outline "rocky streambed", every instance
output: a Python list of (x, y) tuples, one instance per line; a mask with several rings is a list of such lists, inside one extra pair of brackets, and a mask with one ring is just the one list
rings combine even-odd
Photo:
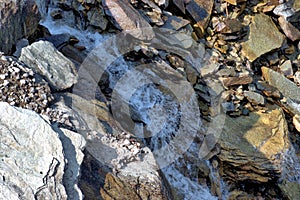
[(24, 0), (20, 1), (0, 0), (0, 107), (1, 159), (0, 169), (1, 199), (210, 199), (285, 199), (296, 200), (300, 198), (300, 53), (300, 6), (298, 0), (266, 0), (262, 1), (232, 0), (143, 0), (139, 1), (115, 0)]

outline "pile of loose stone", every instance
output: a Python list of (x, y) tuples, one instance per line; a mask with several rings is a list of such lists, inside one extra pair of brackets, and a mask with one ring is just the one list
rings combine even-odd
[(45, 113), (47, 108), (49, 104), (53, 99), (50, 88), (47, 82), (42, 81), (38, 81), (38, 76), (36, 79), (36, 74), (29, 68), (23, 64), (11, 57), (2, 56), (0, 59), (0, 95), (1, 93), (0, 100), (7, 102), (12, 106), (16, 106), (32, 110), (38, 113)]

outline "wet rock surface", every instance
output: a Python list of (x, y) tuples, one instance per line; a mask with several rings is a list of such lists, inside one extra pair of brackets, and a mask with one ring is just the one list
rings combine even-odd
[[(65, 0), (37, 1), (43, 20), (36, 31), (36, 20), (40, 19), (31, 1), (24, 1), (0, 4), (1, 19), (0, 40), (5, 37), (4, 54), (11, 53), (16, 49), (15, 56), (20, 59), (0, 55), (0, 99), (10, 104), (0, 104), (2, 109), (0, 121), (2, 132), (1, 148), (4, 165), (0, 165), (0, 173), (4, 175), (0, 182), (3, 187), (2, 196), (6, 199), (30, 199), (34, 196), (39, 199), (145, 199), (299, 199), (300, 169), (300, 124), (299, 87), (300, 81), (299, 4), (297, 0), (281, 1), (262, 1), (228, 0), (224, 1), (180, 0), (165, 1), (161, 0), (124, 1), (106, 0)], [(171, 80), (176, 84), (183, 80), (187, 81), (195, 94), (197, 108), (187, 116), (183, 116), (184, 104), (178, 105), (188, 99), (187, 88), (175, 87), (165, 82)], [(188, 134), (176, 141), (178, 123), (187, 119), (188, 123), (183, 128), (194, 128), (198, 118), (201, 126), (192, 139)], [(162, 159), (157, 152), (175, 140), (180, 149), (169, 149), (165, 162), (173, 161), (161, 168)], [(154, 80), (165, 77), (154, 85), (140, 86), (144, 79), (136, 75), (132, 75), (131, 71), (147, 74), (147, 78)], [(24, 15), (22, 11), (24, 4), (29, 14), (32, 24), (18, 19)], [(104, 67), (106, 63), (110, 63), (105, 73), (92, 66)], [(15, 4), (21, 7), (12, 16), (6, 15), (14, 9)], [(42, 147), (57, 149), (53, 152), (49, 150), (37, 155)], [(20, 176), (15, 176), (8, 168), (18, 169)], [(18, 178), (35, 176), (36, 182)], [(23, 28), (15, 31), (15, 27), (31, 27), (23, 33)], [(117, 93), (123, 100), (115, 103)], [(11, 106), (21, 107), (35, 111), (35, 113)], [(39, 174), (38, 166), (43, 166), (43, 173)], [(190, 140), (188, 146), (183, 148), (185, 140)], [(50, 158), (55, 154), (59, 163)], [(9, 35), (1, 30), (8, 27)], [(201, 114), (193, 117), (198, 108)], [(167, 118), (164, 126), (159, 122)], [(162, 127), (166, 128), (156, 133)]]

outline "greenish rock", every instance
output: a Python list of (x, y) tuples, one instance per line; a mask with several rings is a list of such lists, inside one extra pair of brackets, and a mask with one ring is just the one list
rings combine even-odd
[(262, 74), (265, 80), (272, 86), (278, 89), (285, 97), (290, 98), (298, 102), (300, 102), (300, 88), (294, 83), (288, 79), (283, 75), (273, 70), (266, 67), (262, 67), (261, 70), (262, 70)]
[(264, 14), (257, 14), (252, 18), (252, 22), (250, 25), (250, 32), (248, 40), (242, 44), (242, 53), (252, 62), (262, 55), (269, 52), (273, 50), (281, 47), (285, 38), (279, 31), (274, 23), (270, 17)]
[(283, 183), (279, 184), (279, 186), (282, 191), (286, 197), (290, 200), (294, 200), (299, 199), (300, 195), (300, 184), (296, 182), (294, 182), (284, 181)]
[(223, 176), (234, 182), (243, 181), (250, 181), (267, 182), (281, 174), (282, 170), (282, 162), (284, 158), (284, 153), (289, 149), (290, 145), (286, 120), (285, 120), (283, 111), (278, 107), (274, 106), (273, 110), (265, 113), (261, 112), (252, 112), (247, 116), (242, 116), (235, 118), (227, 117), (224, 126), (223, 130), (219, 138), (219, 142), (221, 146), (221, 152), (218, 156), (222, 163), (223, 168), (221, 169)]

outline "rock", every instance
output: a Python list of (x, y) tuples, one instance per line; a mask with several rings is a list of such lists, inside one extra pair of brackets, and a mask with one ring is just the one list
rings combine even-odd
[(177, 7), (178, 7), (180, 11), (184, 14), (185, 14), (185, 4), (184, 0), (173, 0), (173, 2), (176, 6)]
[(300, 102), (300, 89), (298, 86), (288, 79), (281, 74), (270, 69), (265, 67), (262, 67), (262, 74), (265, 80), (272, 86), (278, 89), (285, 97), (290, 98), (298, 102)]
[(63, 128), (54, 127), (54, 129), (59, 135), (59, 137), (62, 143), (63, 147), (64, 154), (67, 165), (65, 168), (65, 172), (63, 177), (63, 181), (66, 191), (68, 195), (68, 198), (73, 199), (83, 199), (82, 193), (77, 184), (80, 170), (80, 167), (84, 157), (83, 151), (85, 147), (86, 143), (85, 139), (79, 134)]
[(285, 17), (279, 17), (278, 21), (279, 21), (280, 26), (285, 34), (289, 39), (293, 41), (300, 40), (300, 31), (285, 19), (283, 18)]
[(22, 48), (27, 46), (29, 45), (29, 41), (26, 39), (22, 39), (18, 41), (17, 40), (16, 46), (16, 50), (13, 55), (13, 56), (18, 58), (21, 54), (21, 52)]
[(255, 92), (249, 91), (244, 91), (244, 94), (245, 96), (252, 104), (257, 105), (265, 105), (265, 101), (264, 97), (260, 94)]
[(300, 132), (300, 117), (297, 113), (293, 118), (293, 123), (297, 131)]
[(283, 183), (280, 183), (279, 186), (283, 193), (287, 198), (287, 199), (291, 200), (298, 199), (300, 195), (300, 184), (296, 182), (283, 181)]
[(209, 22), (213, 7), (214, 3), (214, 1), (212, 0), (189, 0), (191, 1), (187, 1), (186, 10), (191, 16), (196, 23), (199, 28), (201, 29), (202, 33), (202, 34), (198, 36), (202, 36), (203, 33), (204, 35), (204, 30), (205, 30)]
[(246, 85), (252, 83), (253, 79), (250, 75), (241, 75), (243, 76), (231, 77), (221, 78), (222, 82), (225, 87), (227, 87), (235, 85)]
[(292, 64), (290, 60), (285, 61), (280, 67), (279, 66), (281, 72), (287, 77), (289, 77), (293, 76), (293, 71)]
[(300, 71), (297, 71), (294, 75), (294, 81), (298, 84), (300, 84)]
[(64, 170), (66, 166), (62, 144), (59, 139), (58, 135), (44, 119), (32, 111), (12, 107), (7, 104), (2, 102), (0, 105), (0, 118), (1, 140), (0, 150), (1, 162), (0, 168), (1, 182), (1, 194), (5, 194), (5, 197), (1, 195), (4, 199), (12, 199), (13, 194), (19, 198), (16, 199), (53, 199), (62, 200), (67, 199), (67, 194), (63, 184), (64, 174)]
[(180, 17), (174, 16), (169, 16), (167, 20), (162, 27), (163, 28), (175, 30), (177, 31), (182, 28), (191, 23), (187, 20)]
[(18, 0), (20, 1), (12, 0), (0, 0), (0, 17), (1, 15), (0, 24), (0, 51), (2, 51), (6, 54), (12, 53), (11, 50), (13, 46), (19, 40), (25, 37), (28, 37), (35, 32), (36, 29), (41, 18), (34, 0)]
[(100, 30), (105, 30), (108, 24), (108, 22), (106, 18), (104, 16), (104, 11), (102, 9), (98, 8), (93, 8), (87, 13), (88, 21), (89, 19), (89, 24), (98, 28), (100, 28)]
[(219, 142), (221, 146), (221, 152), (218, 156), (224, 167), (222, 172), (226, 178), (233, 182), (244, 181), (250, 181), (267, 182), (279, 176), (282, 170), (282, 166), (281, 165), (283, 160), (284, 154), (290, 146), (288, 134), (287, 124), (285, 120), (283, 111), (279, 107), (275, 107), (266, 113), (258, 112), (252, 112), (247, 116), (242, 116), (235, 118), (227, 117), (224, 126), (223, 131), (220, 135)]
[(38, 39), (42, 41), (47, 41), (52, 43), (56, 49), (60, 50), (69, 43), (71, 39), (71, 35), (67, 33), (62, 33), (64, 34), (58, 34), (52, 35), (44, 38)]
[[(95, 100), (91, 101), (86, 100), (74, 94), (65, 94), (61, 94), (56, 98), (61, 100), (55, 104), (67, 112), (71, 117), (72, 123), (76, 126), (76, 130), (84, 136), (87, 142), (86, 147), (87, 152), (94, 157), (97, 162), (101, 164), (101, 169), (97, 168), (92, 170), (106, 170), (111, 171), (116, 178), (114, 180), (118, 181), (119, 180), (128, 188), (132, 188), (141, 199), (147, 199), (148, 196), (151, 199), (165, 199), (167, 195), (164, 190), (163, 181), (160, 177), (158, 171), (158, 167), (152, 153), (149, 148), (145, 147), (135, 139), (135, 137), (129, 133), (123, 132), (117, 122), (112, 117), (107, 106), (103, 103)], [(106, 192), (111, 195), (113, 193), (107, 192), (107, 188), (104, 187), (101, 193), (107, 198)], [(119, 191), (118, 185), (114, 185), (110, 192)], [(123, 190), (124, 193), (119, 194), (120, 196), (125, 195), (127, 190)], [(139, 191), (135, 187), (136, 185), (140, 185)], [(128, 140), (129, 138), (131, 146), (129, 149)], [(113, 182), (110, 178), (110, 183)], [(88, 192), (86, 190), (82, 192)], [(90, 173), (95, 173), (94, 171)]]
[(136, 192), (132, 188), (125, 184), (117, 177), (110, 173), (106, 174), (105, 183), (104, 187), (100, 189), (101, 197), (105, 200), (109, 200), (113, 199), (118, 200), (123, 200), (140, 199), (140, 198)]
[(257, 14), (252, 18), (252, 22), (250, 25), (250, 31), (248, 40), (242, 44), (242, 53), (252, 62), (256, 59), (262, 55), (275, 49), (280, 48), (283, 43), (284, 39), (284, 37), (278, 30), (271, 18), (264, 14)]
[(143, 40), (150, 40), (154, 37), (154, 33), (151, 27), (147, 21), (126, 1), (108, 0), (102, 0), (102, 3), (105, 9), (105, 13), (113, 19), (112, 22), (117, 28), (123, 31), (128, 32), (136, 38)]
[(56, 90), (63, 90), (69, 88), (77, 82), (77, 73), (74, 64), (61, 53), (55, 49), (55, 47), (50, 43), (46, 41), (40, 41), (34, 43), (29, 46), (22, 49), (21, 55), (19, 59), (35, 71), (45, 77), (51, 86)]

